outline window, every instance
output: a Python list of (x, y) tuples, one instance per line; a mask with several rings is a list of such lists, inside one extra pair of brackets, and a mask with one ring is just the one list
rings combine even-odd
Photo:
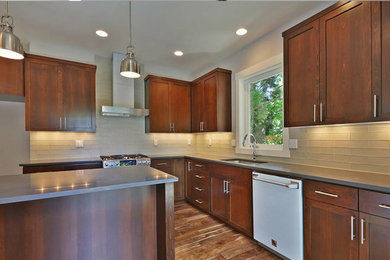
[(248, 84), (249, 91), (250, 107), (249, 111), (250, 115), (249, 125), (250, 132), (255, 136), (258, 143), (263, 144), (283, 145), (283, 74), (279, 72), (278, 74), (266, 77), (262, 79), (256, 79)]
[(236, 86), (237, 99), (236, 97), (237, 114), (236, 137), (237, 141), (236, 152), (238, 153), (251, 154), (253, 151), (248, 139), (244, 147), (242, 143), (243, 137), (248, 133), (252, 133), (255, 137), (257, 141), (257, 154), (268, 156), (289, 157), (290, 153), (288, 146), (289, 140), (288, 129), (283, 127), (283, 73), (281, 59), (282, 56), (278, 56), (236, 74), (237, 83)]

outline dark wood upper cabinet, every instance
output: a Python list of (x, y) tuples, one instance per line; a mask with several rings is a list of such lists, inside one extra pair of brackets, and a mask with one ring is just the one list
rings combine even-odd
[(317, 201), (309, 199), (306, 199), (304, 209), (304, 221), (305, 225), (304, 230), (305, 259), (319, 260), (334, 259), (341, 259), (345, 260), (350, 259), (359, 259), (358, 212), (353, 210), (348, 209)]
[(25, 80), (26, 102), (26, 130), (33, 131), (65, 131), (92, 132), (96, 131), (95, 83), (95, 76), (96, 66), (66, 61), (28, 54), (25, 55)]
[(316, 124), (334, 124), (368, 122), (382, 120), (390, 120), (390, 61), (390, 4), (386, 2), (354, 1), (343, 1), (335, 4), (283, 33), (284, 40), (285, 78), (284, 90), (285, 94), (285, 126), (306, 126)]
[(14, 60), (0, 57), (0, 95), (25, 96), (24, 90), (23, 79), (23, 60)]
[(62, 130), (62, 104), (61, 100), (62, 96), (62, 69), (59, 63), (48, 60), (33, 56), (27, 56), (25, 59), (25, 79), (26, 101), (26, 130), (33, 131), (58, 131)]
[(157, 133), (186, 133), (191, 132), (191, 91), (189, 82), (150, 75), (145, 78), (145, 92), (146, 106), (149, 110), (149, 116), (145, 117), (146, 123), (146, 132)]
[(319, 21), (317, 20), (308, 24), (289, 34), (284, 37), (284, 81), (285, 91), (284, 95), (285, 109), (285, 116), (284, 118), (286, 126), (299, 126), (314, 125), (319, 122), (319, 111), (320, 107), (319, 100), (319, 36)]
[(192, 132), (214, 132), (218, 131), (225, 132), (230, 132), (231, 130), (231, 71), (223, 69), (217, 68), (192, 82)]
[(373, 113), (374, 120), (390, 120), (390, 2), (386, 1), (381, 2), (372, 2), (372, 12), (373, 18), (372, 17), (373, 38), (373, 95), (372, 100), (375, 110)]
[(322, 105), (323, 122), (327, 124), (366, 122), (371, 121), (372, 110), (371, 93), (372, 89), (371, 80), (372, 69), (371, 64), (371, 2), (362, 2), (354, 1), (348, 3), (337, 9), (332, 11), (320, 18), (320, 66), (321, 70), (320, 77), (321, 90), (320, 95), (320, 101)]
[(64, 122), (64, 127), (66, 130), (79, 131), (89, 131), (96, 128), (95, 123), (96, 118), (95, 111), (95, 69), (93, 68), (88, 68), (70, 65), (63, 65), (63, 100)]

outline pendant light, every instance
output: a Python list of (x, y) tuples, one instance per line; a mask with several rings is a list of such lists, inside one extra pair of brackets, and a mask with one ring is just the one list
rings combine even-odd
[(131, 1), (129, 1), (129, 32), (130, 40), (129, 45), (127, 48), (127, 52), (126, 57), (121, 63), (120, 74), (125, 77), (132, 78), (139, 78), (140, 76), (140, 67), (139, 63), (135, 60), (135, 49), (133, 45), (132, 44), (132, 36), (131, 15)]
[(8, 14), (8, 0), (6, 3), (6, 13), (1, 16), (0, 27), (0, 56), (6, 58), (17, 60), (24, 59), (23, 52), (23, 48), (21, 43), (18, 37), (13, 34), (13, 17)]

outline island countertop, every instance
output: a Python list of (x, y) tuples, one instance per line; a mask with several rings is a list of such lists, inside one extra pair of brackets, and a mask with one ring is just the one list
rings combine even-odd
[(177, 177), (170, 175), (147, 166), (135, 166), (131, 167), (125, 167), (105, 169), (93, 169), (58, 172), (49, 172), (32, 174), (0, 176), (0, 204), (19, 202), (67, 196), (87, 193), (120, 189), (160, 184), (179, 181)]

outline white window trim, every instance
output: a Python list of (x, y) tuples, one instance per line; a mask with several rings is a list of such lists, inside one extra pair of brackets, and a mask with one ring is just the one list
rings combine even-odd
[[(242, 146), (242, 142), (248, 128), (246, 125), (249, 121), (249, 114), (247, 113), (248, 109), (242, 104), (249, 105), (249, 91), (245, 86), (246, 81), (260, 74), (262, 74), (281, 68), (283, 72), (283, 53), (273, 57), (248, 68), (235, 74), (236, 82), (236, 109), (236, 137), (237, 143), (235, 151), (240, 154), (253, 154), (253, 148), (249, 146), (249, 139), (247, 142), (246, 147)], [(283, 128), (283, 145), (277, 145), (259, 144), (256, 149), (257, 155), (290, 158), (289, 141), (289, 133), (288, 128)]]

